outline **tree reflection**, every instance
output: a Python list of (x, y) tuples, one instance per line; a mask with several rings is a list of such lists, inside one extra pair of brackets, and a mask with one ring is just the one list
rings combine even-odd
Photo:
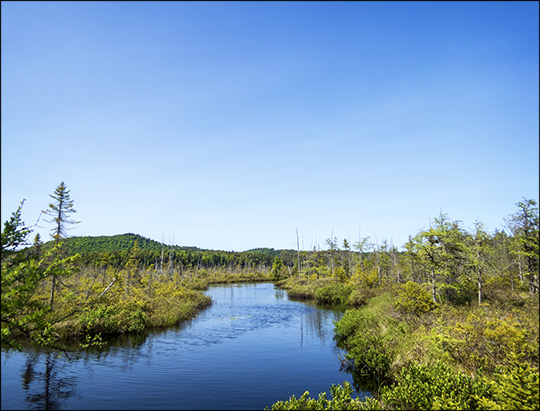
[(374, 392), (378, 392), (380, 387), (377, 379), (373, 376), (364, 373), (355, 366), (354, 361), (349, 359), (340, 357), (341, 363), (340, 371), (344, 371), (352, 375), (353, 381), (353, 386), (357, 393), (361, 394), (365, 396)]
[(335, 321), (340, 319), (343, 313), (314, 305), (306, 304), (307, 308), (306, 310), (301, 312), (300, 317), (300, 328), (301, 340), (300, 345), (302, 346), (305, 338), (309, 337), (313, 340), (318, 340), (323, 346), (327, 344), (328, 338), (333, 335), (332, 328), (328, 323), (331, 321)]
[(22, 387), (26, 393), (25, 401), (29, 403), (29, 408), (39, 410), (56, 410), (61, 409), (66, 400), (75, 394), (76, 377), (63, 374), (66, 363), (64, 359), (58, 359), (58, 355), (52, 351), (47, 353), (35, 353), (29, 354), (24, 366), (22, 376)]

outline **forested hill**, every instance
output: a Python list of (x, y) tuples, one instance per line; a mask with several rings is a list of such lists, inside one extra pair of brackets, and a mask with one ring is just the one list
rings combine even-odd
[[(129, 233), (111, 236), (92, 236), (70, 237), (62, 240), (65, 253), (69, 255), (81, 254), (81, 263), (107, 267), (108, 266), (122, 268), (135, 253), (141, 266), (149, 267), (151, 265), (158, 266), (162, 264), (168, 264), (170, 260), (186, 268), (193, 267), (253, 267), (260, 266), (271, 267), (276, 257), (281, 259), (285, 265), (292, 266), (297, 259), (295, 250), (277, 250), (270, 248), (259, 248), (241, 252), (202, 249), (192, 246), (167, 245), (137, 234)], [(49, 241), (42, 246), (45, 248), (52, 247), (54, 241)]]
[[(96, 253), (115, 251), (129, 250), (134, 247), (135, 241), (141, 250), (146, 250), (161, 251), (162, 247), (162, 243), (156, 241), (137, 234), (129, 233), (110, 236), (92, 236), (70, 237), (64, 240), (64, 246), (69, 254), (75, 254)], [(196, 247), (188, 247), (172, 246), (176, 249), (180, 249), (194, 251), (205, 251)], [(168, 250), (170, 246), (163, 244), (163, 245)]]

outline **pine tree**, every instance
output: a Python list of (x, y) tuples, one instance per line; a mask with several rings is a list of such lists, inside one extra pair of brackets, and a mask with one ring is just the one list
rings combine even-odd
[[(47, 221), (55, 224), (51, 231), (52, 232), (51, 236), (55, 241), (55, 245), (58, 246), (61, 239), (66, 238), (67, 236), (68, 225), (80, 223), (78, 221), (70, 220), (69, 216), (77, 211), (73, 207), (74, 202), (70, 198), (70, 190), (67, 190), (65, 183), (62, 181), (56, 189), (54, 194), (49, 196), (55, 201), (49, 204), (49, 208), (42, 212), (45, 214), (53, 218)], [(52, 282), (50, 300), (50, 307), (53, 308), (55, 288), (57, 287), (56, 282), (57, 278), (53, 275)]]

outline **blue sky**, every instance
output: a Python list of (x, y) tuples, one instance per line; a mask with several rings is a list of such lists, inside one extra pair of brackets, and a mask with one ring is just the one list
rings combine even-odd
[[(240, 251), (258, 247), (296, 248), (296, 228), (302, 249), (326, 248), (325, 239), (331, 236), (356, 242), (360, 236), (401, 246), (442, 211), (471, 229), (477, 219), (491, 231), (504, 226), (504, 218), (515, 212), (522, 197), (539, 199), (539, 2), (1, 2), (1, 222), (6, 221), (24, 197), (23, 221), (33, 225), (61, 180), (70, 188), (80, 222), (70, 235), (111, 235), (132, 232), (160, 241), (203, 248)], [(51, 226), (41, 219), (37, 229), (46, 239)]]

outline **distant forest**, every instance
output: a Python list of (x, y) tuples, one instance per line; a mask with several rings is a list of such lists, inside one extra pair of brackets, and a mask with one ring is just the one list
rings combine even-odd
[[(84, 265), (107, 268), (124, 268), (128, 262), (135, 246), (139, 249), (137, 254), (139, 268), (168, 268), (171, 263), (173, 269), (230, 268), (238, 269), (251, 268), (264, 270), (271, 268), (276, 256), (287, 266), (292, 267), (298, 255), (295, 250), (276, 250), (272, 248), (258, 248), (242, 252), (210, 250), (187, 246), (167, 245), (142, 236), (137, 234), (128, 233), (114, 236), (92, 236), (70, 237), (63, 240), (63, 247), (66, 255), (80, 254), (80, 262)], [(55, 241), (50, 241), (42, 245), (46, 249), (53, 246)], [(35, 246), (25, 249), (31, 253), (35, 251)]]

